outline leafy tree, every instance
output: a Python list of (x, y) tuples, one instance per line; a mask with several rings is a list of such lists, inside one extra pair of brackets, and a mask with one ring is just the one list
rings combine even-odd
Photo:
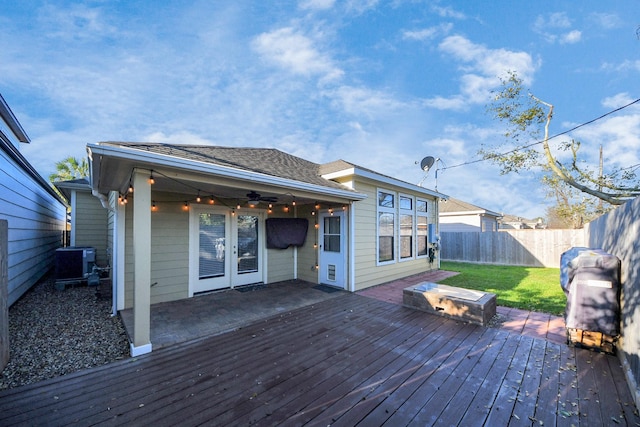
[(70, 156), (63, 160), (56, 162), (56, 172), (49, 175), (49, 181), (51, 182), (64, 181), (89, 177), (89, 167), (86, 158), (84, 158), (80, 161), (74, 157)]
[[(618, 168), (604, 175), (580, 161), (578, 157), (580, 142), (574, 140), (562, 142), (553, 151), (549, 144), (549, 128), (554, 110), (553, 105), (545, 102), (530, 94), (525, 94), (522, 81), (515, 72), (509, 72), (506, 77), (501, 79), (502, 89), (494, 94), (491, 104), (486, 107), (493, 117), (507, 124), (504, 142), (491, 147), (483, 147), (479, 152), (483, 157), (499, 165), (503, 174), (528, 170), (541, 170), (544, 176), (543, 182), (553, 190), (553, 185), (561, 183), (592, 197), (603, 201), (610, 205), (620, 205), (640, 194), (640, 183), (632, 168)], [(570, 161), (561, 162), (555, 154), (562, 152), (570, 153)], [(608, 210), (611, 206), (602, 209)]]

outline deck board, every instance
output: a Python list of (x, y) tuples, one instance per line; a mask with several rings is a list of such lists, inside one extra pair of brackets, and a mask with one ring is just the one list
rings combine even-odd
[(170, 425), (341, 425), (345, 426), (456, 425), (569, 425), (636, 424), (640, 421), (616, 357), (500, 330), (466, 324), (357, 295), (346, 295), (259, 321), (235, 331), (161, 349), (150, 354), (22, 387), (0, 391), (0, 425), (137, 424)]

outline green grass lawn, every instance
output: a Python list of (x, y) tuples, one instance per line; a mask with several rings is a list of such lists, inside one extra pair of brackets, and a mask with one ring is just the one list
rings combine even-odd
[(491, 265), (451, 262), (441, 262), (441, 270), (461, 272), (462, 273), (439, 282), (446, 285), (494, 293), (497, 297), (497, 304), (502, 306), (511, 307), (560, 315), (564, 313), (566, 304), (566, 297), (560, 285), (559, 276), (560, 272), (558, 268), (543, 268)]

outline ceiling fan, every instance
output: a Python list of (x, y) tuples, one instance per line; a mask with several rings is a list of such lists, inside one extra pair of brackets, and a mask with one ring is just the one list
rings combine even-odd
[(248, 205), (251, 207), (256, 207), (261, 201), (270, 203), (274, 203), (278, 201), (276, 197), (263, 197), (258, 193), (254, 191), (249, 192), (245, 195), (248, 199)]

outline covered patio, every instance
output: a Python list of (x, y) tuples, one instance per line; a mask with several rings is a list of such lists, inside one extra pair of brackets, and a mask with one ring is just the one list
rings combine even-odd
[[(345, 293), (346, 291), (324, 285), (317, 285), (301, 280), (290, 280), (266, 285), (250, 285), (218, 291), (188, 299), (152, 304), (150, 312), (150, 331), (151, 341), (155, 349), (235, 330), (253, 322), (302, 307), (309, 306)], [(126, 309), (119, 312), (130, 340), (134, 335), (133, 309)]]

